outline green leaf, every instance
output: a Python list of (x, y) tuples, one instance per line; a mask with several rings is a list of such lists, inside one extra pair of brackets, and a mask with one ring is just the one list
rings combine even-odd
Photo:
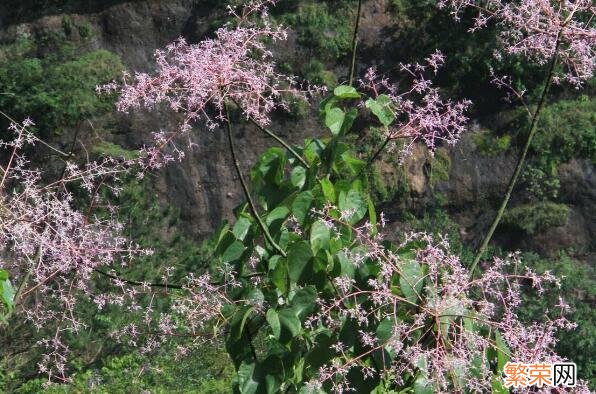
[(381, 343), (385, 343), (386, 342), (392, 337), (393, 333), (393, 327), (394, 325), (392, 320), (390, 319), (383, 319), (385, 320), (381, 321), (377, 327), (376, 334), (377, 337)]
[(223, 263), (228, 263), (236, 260), (240, 258), (246, 249), (242, 242), (236, 240), (226, 249), (222, 256)]
[(358, 93), (354, 87), (346, 85), (340, 85), (334, 89), (334, 95), (339, 98), (345, 99), (354, 98), (360, 98), (360, 94)]
[(273, 333), (277, 339), (279, 339), (281, 332), (281, 328), (279, 316), (275, 309), (269, 309), (266, 314), (266, 319), (269, 324), (271, 328)]
[(354, 122), (358, 116), (358, 112), (355, 108), (351, 108), (345, 115), (345, 119), (340, 130), (340, 135), (344, 135), (351, 129)]
[(346, 256), (345, 252), (341, 251), (336, 255), (340, 264), (341, 270), (341, 276), (353, 279), (355, 275), (355, 267), (351, 260)]
[(314, 288), (310, 286), (306, 286), (296, 292), (291, 301), (292, 308), (295, 314), (298, 318), (302, 320), (306, 318), (315, 309), (317, 296), (317, 292)]
[(376, 210), (374, 204), (372, 200), (368, 200), (368, 213), (369, 221), (372, 227), (372, 232), (374, 236), (377, 232), (377, 217)]
[(278, 290), (285, 294), (288, 290), (288, 268), (287, 261), (279, 256), (274, 256), (274, 258), (277, 258), (275, 266), (273, 267), (273, 271), (271, 275), (271, 280)]
[(8, 279), (9, 278), (9, 274), (6, 270), (0, 269), (0, 281), (3, 281)]
[(330, 230), (322, 220), (318, 220), (311, 225), (310, 239), (311, 246), (314, 256), (322, 249), (326, 249), (325, 250), (329, 248), (330, 234)]
[(364, 217), (367, 211), (368, 207), (362, 196), (360, 192), (355, 189), (350, 189), (347, 193), (343, 191), (340, 192), (339, 197), (338, 205), (339, 209), (343, 212), (352, 212), (352, 213), (347, 220), (350, 224), (354, 224), (360, 220)]
[(255, 377), (255, 363), (248, 364), (243, 362), (238, 369), (236, 378), (238, 383), (238, 389), (241, 394), (254, 394), (258, 391), (259, 384)]
[(434, 392), (432, 384), (428, 378), (427, 378), (425, 373), (419, 373), (414, 383), (414, 394), (433, 394)]
[(499, 372), (503, 371), (504, 366), (508, 362), (510, 358), (509, 356), (511, 352), (499, 331), (495, 331), (495, 340), (497, 355), (497, 371)]
[(313, 256), (310, 245), (306, 241), (302, 241), (293, 244), (288, 251), (288, 268), (289, 276), (292, 282), (295, 283), (306, 276), (306, 270)]
[(365, 162), (359, 159), (352, 156), (351, 152), (344, 152), (341, 156), (341, 157), (343, 161), (351, 172), (353, 174), (358, 174), (360, 171), (366, 164)]
[(298, 166), (293, 169), (291, 173), (291, 177), (290, 178), (292, 185), (300, 189), (304, 186), (306, 179), (306, 170), (304, 167)]
[(491, 393), (494, 394), (509, 394), (509, 389), (505, 387), (503, 382), (502, 379), (497, 376), (493, 376), (491, 382)]
[(280, 185), (284, 176), (284, 168), (287, 158), (284, 151), (280, 148), (274, 147), (269, 149), (261, 155), (258, 162), (253, 169), (251, 174), (253, 179), (257, 183), (266, 183), (276, 185)]
[(329, 128), (331, 132), (334, 136), (339, 134), (340, 132), (346, 116), (345, 112), (339, 108), (332, 108), (326, 112), (325, 119), (325, 125)]
[(284, 206), (278, 206), (269, 213), (266, 218), (266, 223), (270, 228), (273, 234), (278, 232), (283, 222), (288, 216), (290, 212), (288, 208)]
[(380, 123), (387, 127), (395, 120), (395, 114), (391, 108), (392, 104), (391, 99), (386, 95), (381, 95), (374, 99), (368, 99), (364, 105), (376, 116)]
[(287, 330), (285, 337), (286, 337), (286, 342), (300, 334), (301, 330), (301, 322), (295, 314), (294, 310), (290, 308), (282, 310), (278, 312), (279, 321), (280, 321), (281, 328)]
[(254, 308), (255, 307), (249, 307), (244, 313), (239, 327), (238, 336), (237, 338), (240, 338), (242, 335), (243, 330), (244, 332), (244, 327), (251, 313), (253, 312)]
[(313, 194), (309, 191), (305, 191), (298, 194), (294, 200), (291, 207), (291, 211), (301, 225), (303, 225), (306, 219), (312, 203), (313, 198)]
[(8, 312), (12, 311), (14, 307), (14, 299), (15, 293), (11, 283), (8, 279), (4, 280), (0, 280), (0, 298)]
[(338, 98), (333, 95), (331, 95), (322, 100), (319, 106), (319, 112), (321, 116), (323, 116), (331, 109), (337, 104)]
[(252, 223), (248, 218), (244, 217), (239, 217), (234, 226), (232, 231), (237, 240), (242, 241), (246, 236), (252, 224)]
[(321, 185), (323, 193), (325, 197), (329, 202), (334, 203), (336, 202), (336, 195), (334, 186), (332, 182), (327, 178), (324, 178), (318, 181)]
[(421, 266), (415, 259), (416, 255), (414, 251), (409, 251), (399, 255), (403, 262), (400, 266), (401, 274), (399, 279), (400, 287), (405, 297), (412, 303), (418, 303), (420, 293), (423, 287), (423, 280), (424, 274)]

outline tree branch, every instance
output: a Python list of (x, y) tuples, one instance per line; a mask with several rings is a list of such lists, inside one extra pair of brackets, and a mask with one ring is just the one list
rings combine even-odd
[(537, 129), (539, 118), (548, 96), (549, 90), (553, 80), (554, 72), (558, 59), (558, 55), (560, 44), (560, 39), (563, 29), (560, 29), (557, 36), (553, 58), (551, 60), (544, 88), (539, 102), (535, 112), (532, 118), (527, 139), (513, 174), (510, 180), (504, 197), (493, 221), (476, 254), (473, 262), (469, 269), (470, 273), (470, 277), (473, 277), (475, 270), (497, 227), (500, 222), (512, 194), (514, 188), (520, 175), (532, 141)]

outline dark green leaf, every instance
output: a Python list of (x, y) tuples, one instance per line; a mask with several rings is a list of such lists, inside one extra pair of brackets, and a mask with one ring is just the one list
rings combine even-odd
[(290, 177), (292, 185), (300, 189), (304, 186), (306, 179), (306, 170), (304, 167), (298, 166), (293, 169), (291, 173), (291, 177)]
[(238, 389), (241, 394), (256, 394), (259, 385), (258, 380), (255, 376), (255, 363), (248, 364), (243, 362), (238, 369), (237, 374)]
[(277, 339), (279, 339), (281, 332), (281, 327), (278, 313), (273, 309), (269, 309), (266, 314), (266, 319), (269, 324), (271, 328), (273, 333)]
[(286, 293), (288, 290), (288, 268), (287, 261), (279, 256), (273, 256), (277, 257), (276, 262), (273, 268), (273, 272), (271, 274), (271, 280), (276, 287), (283, 293)]
[(296, 292), (291, 301), (292, 308), (295, 314), (299, 319), (303, 320), (313, 311), (315, 307), (315, 303), (317, 296), (317, 292), (314, 288), (310, 286), (306, 286)]
[(434, 392), (432, 384), (428, 378), (423, 373), (419, 373), (414, 383), (414, 394), (433, 394)]
[(330, 234), (330, 229), (322, 220), (318, 220), (311, 225), (310, 239), (311, 246), (314, 256), (322, 249), (326, 249), (325, 250), (329, 248)]
[(422, 268), (415, 258), (416, 256), (414, 251), (400, 254), (400, 257), (403, 261), (400, 266), (401, 274), (399, 279), (400, 287), (405, 297), (412, 303), (418, 303), (420, 293), (423, 287), (423, 276), (424, 276)]
[(368, 208), (367, 204), (364, 200), (360, 192), (355, 189), (350, 189), (347, 193), (343, 191), (340, 192), (339, 197), (338, 205), (339, 209), (343, 212), (350, 212), (352, 213), (347, 220), (349, 224), (354, 224), (363, 218), (366, 214)]
[(341, 85), (334, 89), (334, 95), (339, 98), (345, 99), (354, 98), (360, 98), (360, 95), (353, 86)]
[(234, 241), (225, 251), (222, 256), (222, 260), (225, 264), (236, 260), (240, 258), (246, 249), (246, 247), (239, 241)]
[(9, 312), (13, 310), (14, 306), (14, 297), (15, 293), (11, 283), (9, 280), (0, 280), (0, 299), (6, 308)]
[(266, 224), (271, 227), (274, 223), (275, 224), (279, 227), (280, 223), (286, 219), (290, 212), (288, 208), (284, 206), (279, 206), (274, 209), (267, 215), (266, 220)]
[(246, 236), (252, 224), (250, 220), (248, 218), (244, 217), (239, 217), (234, 226), (232, 231), (237, 240), (242, 241)]
[(505, 387), (502, 379), (497, 376), (493, 376), (491, 382), (491, 393), (494, 394), (509, 394), (509, 389)]
[(290, 335), (288, 339), (290, 339), (296, 336), (300, 333), (301, 329), (301, 325), (300, 321), (296, 315), (294, 310), (290, 308), (291, 309), (284, 309), (278, 312), (278, 316), (281, 328), (286, 330)]
[(293, 214), (301, 225), (303, 225), (310, 209), (313, 198), (312, 192), (308, 191), (304, 191), (306, 192), (299, 193), (293, 201), (291, 209)]
[(497, 371), (499, 372), (503, 371), (504, 366), (508, 362), (510, 358), (509, 356), (511, 352), (499, 331), (495, 331), (495, 340), (497, 355)]
[(289, 276), (292, 282), (296, 283), (307, 274), (306, 269), (309, 265), (313, 256), (309, 243), (302, 241), (293, 244), (288, 251), (288, 268)]
[(384, 320), (380, 322), (378, 326), (376, 331), (376, 335), (380, 342), (383, 343), (387, 342), (392, 336), (393, 334), (393, 327), (394, 325), (392, 320), (390, 319), (384, 319)]
[(392, 106), (391, 99), (386, 95), (381, 95), (374, 99), (368, 99), (365, 104), (368, 109), (376, 116), (380, 123), (387, 127), (395, 120), (395, 115), (391, 107)]
[(340, 132), (346, 116), (345, 112), (339, 108), (332, 108), (326, 112), (325, 120), (325, 124), (330, 130), (333, 135), (338, 135)]
[(323, 193), (325, 197), (329, 202), (334, 203), (336, 202), (336, 195), (334, 186), (332, 182), (327, 178), (324, 178), (318, 181), (321, 185)]

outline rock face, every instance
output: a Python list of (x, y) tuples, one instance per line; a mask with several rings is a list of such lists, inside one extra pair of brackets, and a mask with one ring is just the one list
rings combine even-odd
[[(90, 1), (58, 0), (4, 0), (0, 6), (0, 44), (14, 41), (19, 35), (37, 37), (63, 27), (66, 15), (74, 24), (88, 26), (91, 38), (83, 39), (76, 30), (71, 38), (87, 49), (103, 48), (119, 54), (128, 69), (143, 71), (152, 69), (154, 51), (180, 36), (195, 42), (208, 33), (211, 22), (224, 14), (220, 2), (213, 0), (104, 0)], [(418, 147), (405, 165), (411, 194), (407, 198), (409, 207), (423, 207), (436, 192), (443, 194), (450, 210), (462, 226), (462, 232), (470, 242), (478, 242), (494, 213), (492, 209), (504, 191), (517, 159), (514, 149), (490, 158), (481, 154), (468, 136), (448, 153), (451, 164), (448, 180), (439, 181), (431, 186), (426, 168), (430, 159), (428, 152)], [(192, 138), (197, 147), (180, 163), (172, 165), (156, 176), (155, 185), (164, 202), (179, 208), (186, 231), (198, 240), (206, 238), (243, 198), (231, 163), (225, 138), (220, 130), (210, 131), (197, 127)], [(573, 208), (565, 226), (524, 239), (521, 246), (549, 253), (559, 248), (573, 246), (588, 249), (593, 247), (596, 224), (596, 178), (592, 163), (575, 161), (563, 166), (560, 170), (563, 200)], [(91, 145), (98, 136), (130, 148), (138, 148), (151, 139), (151, 132), (174, 127), (177, 118), (166, 112), (105, 116), (81, 125), (81, 139)], [(384, 49), (384, 29), (394, 29), (385, 1), (374, 0), (366, 10), (362, 22), (364, 63), (374, 61), (367, 55)], [(235, 129), (242, 164), (246, 171), (260, 153), (275, 142), (252, 127), (241, 125)], [(312, 117), (290, 122), (280, 117), (271, 128), (291, 142), (300, 142), (306, 137), (323, 133), (314, 113)], [(289, 44), (276, 50), (283, 56), (297, 56), (291, 33)], [(384, 208), (390, 212), (403, 204), (396, 202)], [(383, 168), (389, 174), (393, 169)], [(102, 134), (99, 129), (110, 130)]]

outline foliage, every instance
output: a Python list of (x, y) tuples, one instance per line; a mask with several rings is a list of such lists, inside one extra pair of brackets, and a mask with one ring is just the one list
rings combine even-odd
[(229, 362), (213, 348), (207, 348), (199, 354), (173, 362), (169, 354), (175, 349), (163, 349), (161, 355), (147, 356), (140, 356), (133, 353), (120, 356), (105, 357), (101, 367), (93, 367), (76, 374), (72, 383), (61, 385), (55, 385), (45, 388), (43, 379), (30, 380), (14, 392), (21, 394), (31, 394), (41, 392), (52, 394), (61, 394), (86, 392), (108, 394), (143, 393), (149, 391), (153, 393), (192, 392), (210, 394), (220, 394), (229, 393), (229, 383), (233, 371)]
[(56, 133), (60, 134), (63, 128), (70, 126), (83, 119), (98, 115), (111, 109), (114, 101), (108, 97), (101, 97), (96, 94), (96, 86), (116, 78), (124, 68), (118, 56), (105, 50), (98, 50), (80, 55), (76, 49), (65, 46), (57, 53), (44, 58), (25, 56), (0, 63), (0, 109), (19, 119), (34, 113), (41, 133), (46, 136)]
[(445, 181), (449, 180), (449, 174), (451, 167), (451, 160), (447, 152), (443, 150), (439, 150), (429, 159), (429, 168), (428, 172), (429, 186), (434, 187), (439, 181)]
[(125, 149), (119, 145), (106, 141), (101, 141), (93, 146), (92, 151), (95, 154), (103, 156), (114, 157), (118, 157), (130, 160), (132, 160), (138, 157), (138, 152)]
[[(335, 60), (348, 54), (351, 46), (352, 30), (352, 25), (351, 21), (354, 17), (354, 1), (325, 1), (321, 2), (309, 1), (299, 1), (295, 9), (278, 17), (281, 23), (292, 26), (296, 31), (299, 43), (315, 52), (323, 61)], [(278, 6), (283, 9), (283, 2)]]
[(564, 163), (569, 161), (573, 158), (586, 158), (596, 164), (596, 99), (584, 95), (576, 99), (559, 101), (545, 107), (538, 128), (536, 135), (532, 143), (532, 149), (543, 163)]
[(13, 301), (14, 297), (14, 289), (10, 280), (10, 276), (8, 271), (0, 269), (0, 323), (1, 323), (5, 315), (13, 310), (14, 305)]
[(492, 157), (497, 155), (509, 149), (511, 142), (511, 136), (507, 134), (500, 136), (495, 135), (490, 131), (487, 130), (476, 133), (472, 135), (472, 140), (476, 146), (479, 152), (487, 156)]
[(567, 220), (569, 212), (569, 207), (564, 204), (559, 204), (546, 201), (529, 204), (520, 205), (510, 209), (506, 212), (503, 218), (503, 223), (512, 226), (519, 228), (529, 234), (535, 234), (543, 231), (551, 227), (563, 226)]
[(302, 73), (307, 80), (313, 83), (323, 85), (328, 87), (333, 88), (337, 86), (338, 82), (337, 78), (333, 72), (326, 69), (324, 64), (320, 61), (316, 59), (312, 59), (304, 65)]
[[(357, 99), (355, 90), (336, 89), (333, 96), (321, 104), (321, 115), (333, 137), (306, 140), (304, 145), (293, 148), (306, 159), (308, 169), (291, 155), (278, 148), (270, 148), (260, 158), (251, 172), (253, 191), (263, 211), (262, 218), (277, 247), (270, 242), (260, 241), (258, 222), (244, 204), (236, 210), (236, 225), (223, 227), (216, 235), (214, 273), (222, 264), (237, 277), (238, 289), (232, 292), (233, 302), (225, 308), (229, 325), (226, 347), (236, 367), (235, 390), (242, 393), (315, 390), (336, 391), (352, 388), (360, 392), (399, 390), (416, 387), (439, 388), (454, 387), (441, 377), (442, 356), (422, 351), (410, 359), (406, 349), (403, 354), (395, 341), (417, 341), (426, 329), (412, 336), (400, 337), (401, 327), (412, 324), (426, 328), (424, 317), (411, 323), (408, 303), (416, 308), (430, 301), (425, 298), (442, 292), (440, 284), (423, 286), (422, 281), (426, 267), (416, 256), (436, 253), (427, 237), (418, 241), (411, 239), (399, 245), (377, 244), (375, 236), (382, 225), (358, 175), (364, 164), (342, 140), (355, 119), (350, 114), (351, 102)], [(481, 382), (488, 373), (489, 383), (497, 370), (480, 366), (474, 378), (461, 370), (458, 385), (468, 385), (470, 381)], [(441, 318), (441, 326), (432, 332), (451, 331), (456, 320), (468, 313), (463, 300), (462, 308), (445, 313), (457, 315), (453, 318)], [(385, 251), (396, 259), (396, 272), (388, 274), (382, 261)], [(399, 299), (405, 303), (395, 311), (385, 310), (384, 297)], [(464, 319), (463, 324), (470, 324), (468, 335), (486, 335), (482, 323), (472, 324)], [(502, 369), (504, 356), (499, 350), (507, 345), (486, 350)], [(375, 284), (385, 280), (390, 280), (391, 295), (382, 292)], [(266, 338), (264, 346), (254, 346), (253, 337), (258, 334)], [(514, 350), (517, 339), (507, 331), (507, 341)], [(382, 124), (386, 119), (381, 110), (374, 114)], [(431, 335), (428, 339), (430, 349), (434, 348), (437, 338)], [(404, 370), (392, 370), (394, 365), (414, 365)], [(365, 294), (379, 292), (369, 300)], [(363, 313), (373, 308), (378, 312)], [(339, 315), (332, 314), (336, 307)]]
[(522, 182), (525, 187), (527, 195), (526, 197), (531, 201), (542, 201), (547, 200), (556, 201), (559, 195), (560, 187), (560, 183), (555, 165), (551, 165), (550, 172), (547, 168), (546, 172), (539, 166), (535, 166), (529, 165), (525, 170), (522, 177)]
[[(596, 312), (593, 307), (596, 297), (596, 273), (593, 264), (576, 260), (563, 253), (557, 258), (546, 259), (531, 253), (527, 253), (523, 256), (524, 264), (538, 272), (548, 271), (561, 278), (561, 293), (566, 295), (566, 299), (571, 309), (570, 318), (578, 324), (578, 328), (561, 336), (557, 346), (557, 351), (562, 355), (577, 363), (578, 367), (578, 377), (582, 377), (588, 380), (592, 389), (596, 386), (596, 362), (593, 356), (596, 351)], [(527, 291), (525, 298), (525, 305), (521, 310), (522, 320), (531, 321), (541, 315), (545, 309), (559, 301), (557, 293), (548, 293), (538, 298)]]
[[(128, 392), (135, 386), (165, 392), (195, 387), (201, 392), (219, 392), (229, 377), (229, 364), (220, 355), (207, 355), (201, 338), (213, 334), (224, 341), (236, 370), (233, 379), (234, 390), (244, 393), (275, 392), (341, 391), (352, 387), (359, 392), (497, 391), (505, 392), (498, 378), (507, 359), (535, 357), (552, 361), (561, 360), (552, 351), (555, 329), (573, 326), (564, 316), (525, 326), (516, 319), (520, 284), (530, 284), (543, 294), (542, 283), (554, 280), (548, 273), (540, 276), (530, 271), (518, 275), (518, 258), (494, 259), (486, 274), (473, 281), (464, 266), (468, 256), (452, 255), (453, 246), (440, 236), (407, 235), (393, 244), (380, 236), (385, 219), (378, 214), (365, 177), (375, 156), (365, 161), (346, 135), (353, 132), (356, 118), (364, 112), (366, 120), (380, 127), (382, 140), (397, 142), (405, 155), (418, 140), (434, 151), (438, 140), (454, 144), (463, 130), (468, 103), (444, 101), (419, 70), (437, 69), (444, 59), (438, 51), (422, 65), (402, 66), (416, 80), (405, 94), (370, 70), (365, 77), (361, 91), (341, 84), (320, 104), (320, 115), (329, 135), (310, 139), (292, 149), (270, 148), (261, 155), (250, 173), (250, 193), (238, 169), (248, 202), (234, 210), (235, 222), (224, 223), (204, 249), (171, 229), (177, 215), (162, 212), (153, 196), (147, 198), (147, 185), (131, 182), (120, 195), (121, 215), (129, 238), (143, 246), (152, 246), (154, 255), (137, 257), (138, 266), (105, 264), (107, 273), (90, 264), (70, 267), (65, 272), (98, 271), (89, 294), (86, 283), (77, 283), (89, 297), (78, 303), (77, 310), (92, 329), (64, 336), (76, 354), (87, 347), (92, 351), (99, 349), (95, 357), (76, 357), (65, 366), (60, 348), (49, 355), (58, 360), (56, 368), (76, 371), (72, 386), (51, 388), (59, 391)], [(161, 151), (179, 131), (187, 131), (196, 119), (206, 120), (212, 128), (227, 126), (231, 149), (234, 156), (229, 106), (236, 105), (242, 114), (262, 125), (269, 123), (271, 110), (277, 106), (279, 74), (272, 73), (267, 52), (253, 34), (275, 39), (285, 35), (264, 22), (264, 26), (219, 30), (215, 38), (195, 46), (179, 41), (157, 55), (160, 76), (137, 75), (134, 85), (128, 85), (121, 107), (126, 110), (163, 101), (187, 116), (178, 131), (157, 134), (157, 145), (139, 155), (151, 163), (144, 168), (157, 168), (174, 158)], [(298, 9), (304, 37), (325, 37), (313, 43), (337, 58), (344, 43), (324, 36), (339, 8), (311, 2)], [(530, 233), (560, 222), (566, 207), (546, 202), (520, 208), (514, 223)], [(96, 360), (102, 351), (101, 336), (109, 330), (122, 345), (137, 346), (143, 337), (142, 356), (135, 353)], [(439, 149), (429, 167), (431, 184), (448, 177), (450, 161)], [(96, 154), (120, 156), (135, 163), (138, 155), (106, 141), (93, 149)], [(423, 219), (425, 228), (457, 230), (444, 211)], [(191, 374), (185, 363), (170, 364), (170, 355), (190, 355)], [(165, 344), (169, 336), (188, 339), (179, 347)], [(42, 390), (38, 379), (23, 386), (24, 392)], [(223, 379), (214, 379), (209, 366), (224, 369)], [(325, 67), (315, 63), (315, 74), (327, 78)], [(394, 0), (395, 10), (405, 12), (404, 2)], [(111, 341), (106, 352), (121, 351)], [(64, 30), (72, 29), (72, 21), (65, 19)], [(541, 314), (530, 319), (535, 323), (545, 316)], [(52, 346), (65, 346), (56, 339)]]

